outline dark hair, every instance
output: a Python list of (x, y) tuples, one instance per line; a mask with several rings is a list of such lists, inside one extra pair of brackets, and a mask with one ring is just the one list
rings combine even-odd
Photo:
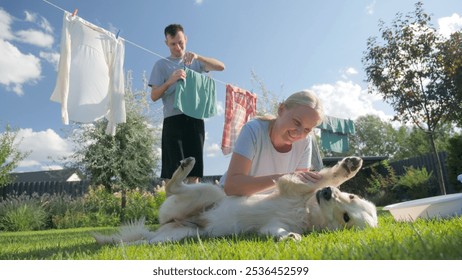
[(179, 31), (184, 32), (183, 27), (179, 24), (170, 24), (165, 28), (164, 33), (164, 34), (166, 38), (168, 34), (169, 35), (172, 37), (175, 37)]

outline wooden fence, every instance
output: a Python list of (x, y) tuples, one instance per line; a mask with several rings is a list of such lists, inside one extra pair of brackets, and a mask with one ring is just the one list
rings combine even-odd
[[(410, 158), (393, 162), (390, 162), (390, 166), (396, 171), (396, 175), (400, 176), (406, 173), (405, 168), (412, 166), (417, 169), (422, 169), (424, 166), (429, 174), (431, 172), (435, 179), (436, 179), (438, 175), (437, 167), (438, 167), (436, 158), (433, 153), (428, 154), (412, 158)], [(439, 155), (442, 166), (443, 177), (446, 188), (447, 193), (452, 193), (455, 191), (454, 188), (448, 179), (448, 175), (446, 163), (447, 153), (445, 152), (440, 152)]]
[[(0, 187), (0, 197), (4, 199), (9, 195), (19, 195), (24, 194), (31, 195), (35, 193), (40, 196), (46, 193), (49, 194), (61, 194), (59, 193), (75, 196), (81, 196), (85, 194), (88, 190), (90, 184), (89, 181), (83, 180), (84, 181), (70, 182), (49, 181), (45, 182), (24, 182), (12, 183), (4, 187)], [(204, 176), (203, 181), (206, 182), (214, 182), (220, 179), (221, 176)], [(150, 185), (153, 186), (161, 185), (163, 180), (156, 178), (151, 181)]]
[(6, 198), (7, 195), (19, 195), (23, 194), (32, 195), (34, 192), (40, 196), (46, 193), (50, 194), (54, 194), (63, 193), (74, 196), (81, 196), (87, 192), (89, 184), (87, 181), (67, 182), (49, 181), (47, 182), (25, 182), (13, 183), (1, 188), (0, 189), (0, 193), (1, 197)]

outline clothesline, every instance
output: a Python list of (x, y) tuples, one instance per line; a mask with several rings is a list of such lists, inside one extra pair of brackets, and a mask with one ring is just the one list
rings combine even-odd
[[(140, 45), (121, 37), (125, 42), (130, 44), (149, 53), (154, 55), (162, 59), (164, 59), (172, 63), (174, 62), (172, 62), (165, 57), (144, 47)], [(66, 12), (70, 13), (70, 12), (58, 6), (57, 5), (46, 0), (41, 0), (44, 2), (64, 12)], [(224, 85), (230, 84), (231, 83), (227, 83), (215, 78), (209, 77), (215, 81)]]

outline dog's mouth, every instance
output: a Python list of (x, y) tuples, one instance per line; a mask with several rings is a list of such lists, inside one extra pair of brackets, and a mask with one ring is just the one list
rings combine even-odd
[(319, 205), (321, 201), (321, 198), (327, 201), (329, 201), (332, 197), (332, 191), (331, 187), (326, 187), (322, 189), (321, 189), (316, 192), (316, 199), (318, 203)]

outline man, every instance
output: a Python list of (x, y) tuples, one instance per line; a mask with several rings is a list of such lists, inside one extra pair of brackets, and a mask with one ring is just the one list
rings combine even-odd
[(203, 149), (205, 133), (204, 124), (204, 120), (190, 117), (184, 114), (173, 106), (176, 86), (178, 80), (187, 78), (184, 66), (199, 73), (211, 71), (221, 71), (225, 69), (225, 64), (216, 59), (204, 56), (191, 52), (186, 52), (187, 37), (184, 33), (183, 27), (178, 24), (171, 24), (165, 28), (164, 32), (165, 38), (165, 42), (170, 51), (170, 55), (167, 59), (162, 59), (156, 62), (151, 73), (149, 84), (152, 88), (151, 94), (151, 98), (154, 102), (161, 98), (163, 103), (163, 113), (164, 115), (162, 137), (162, 166), (161, 177), (167, 180), (171, 178), (181, 159), (192, 156), (196, 158), (196, 163), (188, 178), (188, 183), (199, 183), (199, 178), (203, 177)]

